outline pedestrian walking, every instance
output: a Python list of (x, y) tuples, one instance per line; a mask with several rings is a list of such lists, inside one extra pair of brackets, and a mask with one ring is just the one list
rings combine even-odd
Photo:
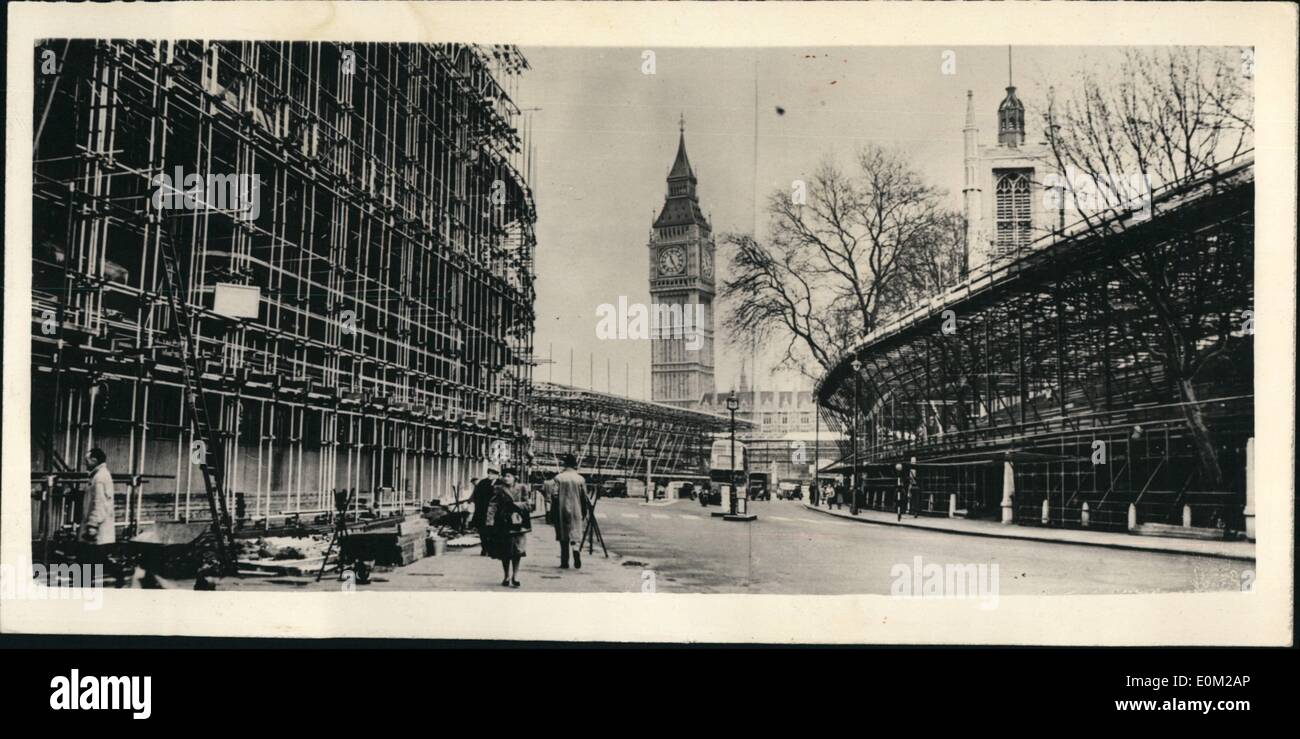
[(491, 556), (501, 562), (503, 573), (502, 586), (520, 587), (518, 576), (521, 559), (526, 556), (527, 533), (531, 528), (531, 510), (515, 484), (512, 475), (506, 474), (494, 484), (491, 497), (486, 510), (488, 525), (485, 529), (487, 536), (487, 547)]
[(577, 470), (577, 460), (574, 454), (564, 454), (561, 461), (563, 470), (550, 481), (556, 538), (560, 545), (561, 569), (569, 569), (570, 553), (571, 548), (574, 568), (581, 568), (580, 550), (586, 523), (586, 516), (589, 503), (587, 498), (585, 479)]
[(920, 501), (922, 492), (920, 484), (918, 480), (916, 468), (909, 468), (908, 474), (909, 506), (913, 518), (919, 517), (920, 505)]
[(96, 446), (86, 453), (84, 460), (90, 473), (90, 478), (84, 493), (82, 505), (82, 519), (78, 533), (79, 542), (90, 545), (106, 545), (115, 543), (114, 485), (111, 473), (108, 468), (106, 452)]
[(493, 494), (495, 480), (500, 475), (499, 470), (490, 467), (486, 476), (475, 483), (471, 494), (472, 514), (469, 526), (480, 534), (480, 556), (489, 556), (485, 533), (488, 523), (487, 510)]

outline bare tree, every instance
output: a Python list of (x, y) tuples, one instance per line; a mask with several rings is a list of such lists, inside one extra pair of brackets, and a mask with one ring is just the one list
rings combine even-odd
[(778, 340), (786, 343), (783, 364), (813, 378), (830, 369), (838, 358), (888, 317), (910, 306), (921, 294), (930, 294), (957, 280), (962, 262), (962, 229), (953, 225), (959, 217), (942, 207), (943, 193), (926, 183), (899, 153), (871, 144), (859, 152), (851, 175), (827, 159), (802, 191), (776, 191), (769, 196), (770, 234), (765, 242), (747, 234), (727, 234), (723, 241), (732, 247), (730, 278), (722, 284), (721, 294), (731, 305), (725, 324), (731, 335), (758, 341)]
[[(1150, 217), (1152, 188), (1177, 188), (1210, 179), (1224, 167), (1237, 164), (1253, 147), (1253, 94), (1250, 88), (1250, 56), (1235, 50), (1173, 47), (1151, 51), (1131, 51), (1112, 69), (1085, 74), (1073, 94), (1060, 100), (1052, 93), (1044, 116), (1049, 136), (1050, 163), (1063, 178), (1066, 204), (1076, 212), (1086, 232), (1111, 235), (1138, 226)], [(1224, 275), (1234, 265), (1222, 263), (1234, 254), (1237, 261), (1250, 253), (1249, 236), (1235, 239), (1235, 243), (1210, 245), (1190, 227), (1180, 233), (1177, 222), (1167, 224), (1174, 249), (1142, 250), (1117, 262), (1130, 290), (1143, 300), (1152, 319), (1150, 330), (1142, 331), (1148, 349), (1177, 388), (1205, 482), (1216, 486), (1224, 482), (1218, 454), (1198, 400), (1195, 383), (1199, 373), (1240, 339), (1241, 305), (1231, 297), (1242, 286)]]
[(905, 259), (903, 274), (907, 296), (904, 307), (929, 299), (962, 281), (969, 272), (968, 255), (965, 245), (967, 219), (958, 211), (945, 211), (934, 220), (928, 234), (921, 239), (923, 248), (907, 250), (904, 255)]

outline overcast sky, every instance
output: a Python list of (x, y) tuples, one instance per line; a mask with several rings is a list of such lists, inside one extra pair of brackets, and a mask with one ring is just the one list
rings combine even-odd
[[(827, 156), (843, 160), (866, 141), (901, 148), (930, 183), (947, 191), (953, 208), (959, 207), (965, 91), (974, 90), (981, 145), (995, 142), (995, 110), (1004, 95), (1008, 76), (1006, 47), (953, 47), (956, 74), (943, 74), (944, 48), (654, 49), (654, 74), (643, 74), (645, 49), (546, 48), (523, 48), (533, 68), (523, 76), (516, 102), (532, 112), (532, 141), (536, 150), (532, 183), (539, 209), (536, 354), (543, 359), (553, 347), (555, 364), (538, 366), (535, 378), (604, 389), (645, 398), (649, 341), (603, 341), (596, 339), (597, 306), (625, 296), (631, 302), (648, 302), (647, 243), (651, 222), (664, 200), (667, 174), (677, 147), (679, 115), (684, 115), (688, 155), (699, 179), (700, 201), (718, 233), (753, 230), (756, 199), (809, 174)], [(1032, 111), (1052, 84), (1064, 93), (1079, 70), (1117, 61), (1118, 49), (1014, 48), (1014, 82), (1031, 113), (1026, 119), (1030, 141), (1041, 140), (1042, 132)], [(719, 327), (716, 350), (716, 381), (719, 392), (731, 388), (748, 348), (731, 349)], [(758, 349), (759, 386), (766, 389), (790, 389), (808, 385), (794, 376), (769, 374), (781, 349)], [(719, 271), (725, 270), (726, 257), (719, 241)]]

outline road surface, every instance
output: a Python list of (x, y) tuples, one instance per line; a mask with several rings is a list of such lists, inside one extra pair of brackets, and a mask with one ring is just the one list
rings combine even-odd
[(651, 507), (636, 499), (601, 499), (597, 512), (607, 546), (630, 563), (642, 562), (652, 572), (664, 592), (806, 594), (890, 594), (901, 565), (913, 569), (919, 556), (923, 565), (997, 565), (1000, 595), (1180, 592), (1240, 589), (1241, 572), (1252, 563), (1200, 556), (1118, 550), (1100, 547), (958, 535), (846, 521), (805, 508), (798, 501), (751, 502), (757, 521), (745, 523), (712, 518), (698, 502), (686, 500)]

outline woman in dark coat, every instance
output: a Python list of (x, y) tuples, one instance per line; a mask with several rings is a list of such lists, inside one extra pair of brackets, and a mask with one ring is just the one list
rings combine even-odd
[(503, 572), (502, 586), (520, 587), (517, 577), (521, 558), (526, 556), (526, 535), (531, 526), (531, 512), (524, 501), (516, 500), (511, 482), (504, 478), (495, 483), (486, 511), (486, 545), (490, 556), (502, 562)]

